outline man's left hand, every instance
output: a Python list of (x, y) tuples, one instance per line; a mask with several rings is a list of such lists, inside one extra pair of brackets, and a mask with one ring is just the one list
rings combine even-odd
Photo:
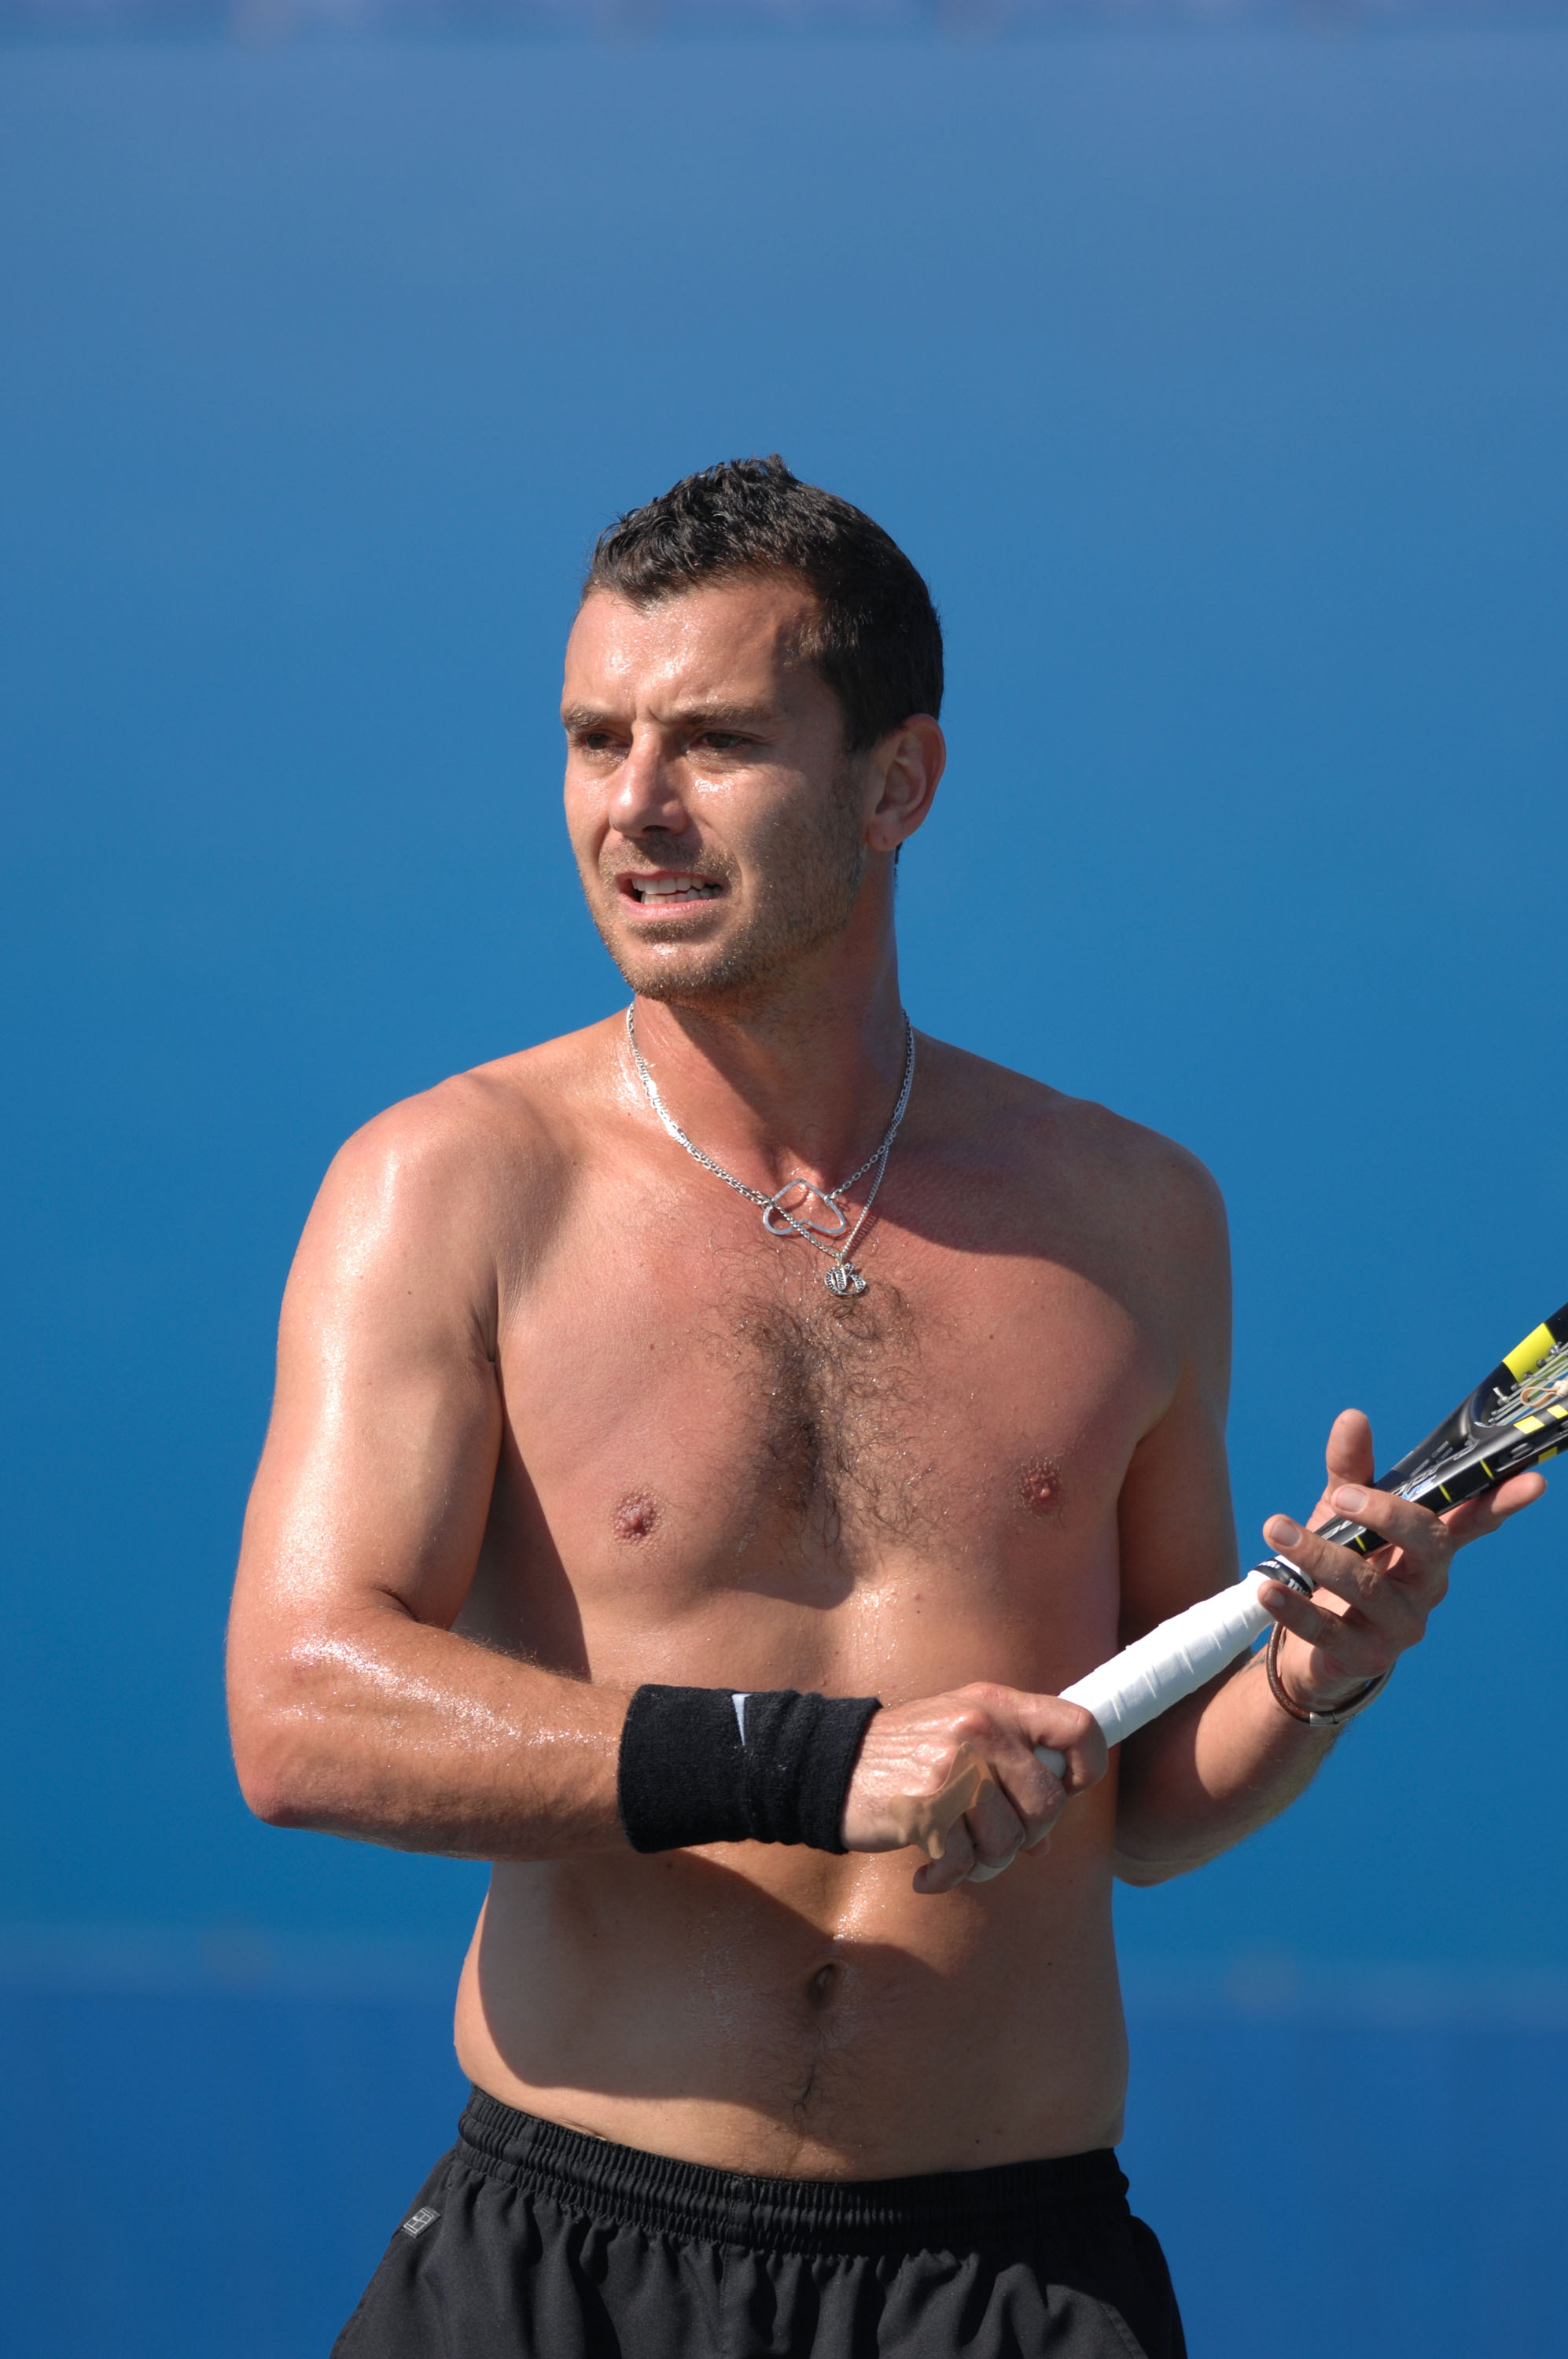
[(1326, 1449), (1328, 1480), (1312, 1520), (1345, 1516), (1386, 1536), (1388, 1544), (1366, 1559), (1279, 1515), (1263, 1526), (1268, 1544), (1318, 1585), (1311, 1599), (1277, 1582), (1261, 1587), (1260, 1601), (1290, 1635), (1280, 1648), (1279, 1675), (1289, 1692), (1305, 1710), (1337, 1711), (1373, 1680), (1389, 1671), (1400, 1654), (1421, 1640), (1429, 1614), (1446, 1593), (1449, 1562), (1455, 1549), (1487, 1535), (1544, 1492), (1545, 1479), (1536, 1471), (1525, 1473), (1442, 1515), (1372, 1487), (1375, 1463), (1370, 1423), (1361, 1411), (1351, 1409), (1336, 1418)]

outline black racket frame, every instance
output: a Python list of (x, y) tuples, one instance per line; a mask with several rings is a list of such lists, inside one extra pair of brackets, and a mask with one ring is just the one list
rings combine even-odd
[[(1375, 1488), (1401, 1495), (1437, 1512), (1483, 1494), (1511, 1475), (1549, 1460), (1568, 1445), (1568, 1399), (1547, 1406), (1544, 1417), (1519, 1398), (1531, 1374), (1560, 1346), (1568, 1343), (1568, 1306), (1566, 1302), (1506, 1358), (1423, 1440), (1376, 1482)], [(1342, 1516), (1312, 1527), (1315, 1533), (1366, 1557), (1388, 1543), (1376, 1530)], [(1512, 1365), (1528, 1344), (1542, 1335), (1547, 1339), (1535, 1360), (1519, 1370)]]

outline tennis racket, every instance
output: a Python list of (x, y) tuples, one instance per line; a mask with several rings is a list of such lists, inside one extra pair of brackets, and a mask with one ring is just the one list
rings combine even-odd
[[(1568, 1303), (1525, 1337), (1426, 1439), (1376, 1482), (1376, 1486), (1441, 1512), (1489, 1490), (1507, 1477), (1549, 1460), (1568, 1445)], [(1269, 1626), (1271, 1619), (1258, 1597), (1261, 1582), (1279, 1579), (1307, 1593), (1313, 1584), (1299, 1570), (1277, 1555), (1250, 1569), (1231, 1591), (1202, 1602), (1164, 1622), (1062, 1693), (1091, 1712), (1111, 1745), (1125, 1739), (1212, 1679)], [(1377, 1531), (1342, 1516), (1312, 1527), (1323, 1536), (1366, 1557), (1385, 1543)], [(1037, 1756), (1059, 1776), (1065, 1765), (1059, 1752), (1040, 1746)]]

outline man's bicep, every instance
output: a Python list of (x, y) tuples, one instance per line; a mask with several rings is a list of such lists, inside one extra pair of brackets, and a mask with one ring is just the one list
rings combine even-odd
[(1119, 1503), (1121, 1575), (1120, 1631), (1126, 1644), (1170, 1615), (1222, 1588), (1236, 1575), (1236, 1551), (1225, 1436), (1230, 1371), (1230, 1291), (1228, 1246), (1223, 1205), (1209, 1176), (1192, 1167), (1193, 1181), (1183, 1192), (1165, 1247), (1181, 1279), (1168, 1308), (1171, 1349), (1177, 1372), (1170, 1401), (1159, 1420), (1142, 1438), (1128, 1467)]
[(1138, 1447), (1124, 1486), (1118, 1513), (1121, 1572), (1120, 1643), (1127, 1644), (1166, 1618), (1225, 1587), (1236, 1575), (1236, 1547), (1221, 1414), (1194, 1390), (1179, 1394), (1165, 1417)]
[(395, 1603), (420, 1621), (450, 1625), (471, 1584), (488, 1512), (499, 1444), (500, 1408), (493, 1364), (493, 1283), (484, 1265), (484, 1219), (472, 1176), (427, 1139), (400, 1137), (394, 1123), (389, 1138), (362, 1134), (335, 1163), (309, 1221), (284, 1299), (274, 1412), (246, 1519), (235, 1611), (301, 1625), (365, 1604)]

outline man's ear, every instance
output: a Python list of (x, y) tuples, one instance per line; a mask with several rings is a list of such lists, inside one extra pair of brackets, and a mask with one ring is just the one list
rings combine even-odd
[(904, 722), (874, 747), (868, 766), (877, 795), (866, 824), (866, 840), (870, 850), (893, 853), (924, 823), (945, 766), (945, 742), (938, 721), (927, 714), (916, 714)]

